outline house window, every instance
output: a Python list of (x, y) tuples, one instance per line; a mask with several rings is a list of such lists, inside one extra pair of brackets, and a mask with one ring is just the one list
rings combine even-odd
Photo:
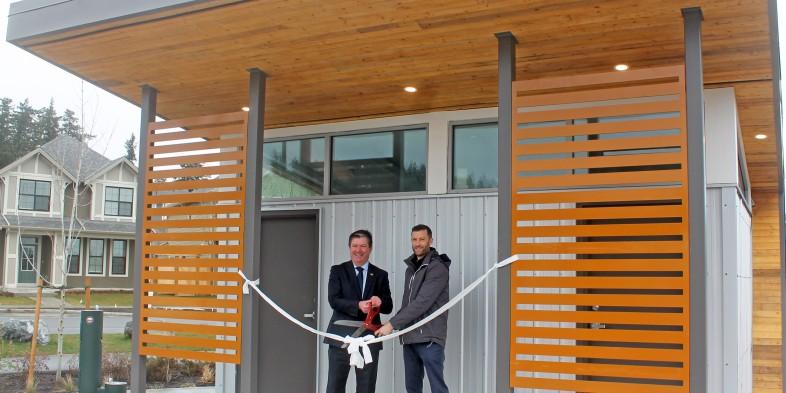
[(318, 196), (323, 194), (324, 172), (325, 138), (313, 138), (264, 143), (263, 155), (263, 188), (262, 192), (263, 198), (292, 198)]
[(123, 276), (127, 274), (127, 240), (112, 240), (112, 248), (111, 261), (110, 274), (113, 275), (123, 275)]
[(104, 275), (104, 240), (100, 239), (89, 239), (89, 256), (87, 273), (97, 275)]
[(404, 130), (337, 136), (332, 138), (332, 150), (330, 191), (331, 195), (426, 191), (426, 183), (427, 133), (425, 129)]
[(484, 189), (496, 188), (498, 184), (498, 128), (496, 123), (487, 123), (483, 124), (459, 125), (453, 127), (452, 139), (453, 143), (452, 160), (452, 172), (451, 187), (455, 190)]
[(116, 216), (131, 217), (132, 215), (133, 199), (133, 188), (127, 188), (106, 186), (105, 195), (105, 215), (110, 216)]
[(32, 272), (35, 270), (37, 254), (38, 250), (38, 237), (34, 237), (22, 236), (21, 241), (20, 249), (21, 263), (20, 270), (24, 272)]
[(80, 262), (81, 258), (81, 239), (77, 238), (72, 238), (67, 240), (70, 244), (70, 245), (67, 257), (67, 270), (68, 274), (73, 274), (77, 275), (81, 274), (81, 266)]
[(19, 198), (18, 206), (20, 210), (49, 211), (51, 184), (49, 181), (44, 181), (21, 179), (20, 181)]

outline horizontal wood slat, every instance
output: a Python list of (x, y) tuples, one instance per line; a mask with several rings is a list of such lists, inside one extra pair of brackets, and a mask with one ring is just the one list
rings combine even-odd
[(148, 128), (149, 131), (177, 128), (186, 128), (212, 126), (231, 124), (233, 123), (242, 126), (246, 120), (247, 114), (243, 112), (233, 112), (229, 113), (199, 116), (188, 118), (154, 122), (149, 123)]
[(170, 358), (195, 360), (199, 361), (223, 363), (236, 363), (237, 354), (229, 354), (214, 352), (204, 352), (189, 350), (178, 350), (154, 347), (146, 346), (142, 346), (140, 341), (140, 355), (155, 356)]
[(142, 283), (142, 291), (147, 292), (153, 292), (170, 294), (195, 295), (242, 295), (242, 288), (238, 286), (201, 285), (187, 285), (177, 284), (179, 285), (162, 284)]
[(156, 146), (152, 146), (148, 148), (148, 154), (152, 155), (172, 153), (182, 153), (195, 151), (219, 149), (224, 148), (239, 148), (243, 147), (244, 142), (242, 139), (233, 138), (229, 139), (222, 139), (206, 141), (185, 143)]
[(203, 267), (213, 267), (242, 268), (242, 259), (232, 258), (163, 258), (145, 257), (143, 262), (148, 266), (155, 267), (189, 268), (194, 267), (198, 268)]
[(200, 177), (223, 174), (223, 175), (240, 173), (246, 168), (242, 165), (217, 165), (215, 166), (208, 166), (196, 168), (189, 168), (173, 169), (148, 171), (148, 179), (188, 178), (189, 177)]
[[(624, 73), (610, 73), (514, 82), (511, 136), (511, 252), (522, 258), (512, 265), (511, 288), (510, 385), (515, 388), (586, 392), (687, 392), (689, 373), (689, 229), (687, 199), (687, 142), (685, 128), (683, 66), (678, 66)], [(560, 379), (539, 378), (545, 375), (558, 375)]]
[(173, 181), (153, 183), (149, 183), (145, 185), (145, 190), (148, 192), (185, 190), (187, 191), (199, 189), (203, 189), (214, 190), (222, 188), (242, 188), (243, 184), (243, 179), (239, 177), (235, 177), (233, 178), (225, 178), (205, 180)]
[[(188, 324), (174, 323), (156, 322), (144, 321), (140, 324), (143, 331), (160, 331), (201, 334), (222, 335), (232, 336), (238, 332), (234, 326), (216, 326), (204, 324)], [(157, 300), (162, 298), (153, 298)]]
[(144, 271), (142, 275), (142, 279), (157, 280), (189, 280), (212, 281), (235, 282), (241, 282), (242, 278), (235, 272), (201, 272), (179, 271)]
[(184, 246), (172, 245), (165, 245), (157, 246), (143, 245), (143, 253), (148, 254), (190, 255), (211, 254), (237, 254), (242, 252), (242, 246), (238, 245), (188, 245)]
[(169, 142), (188, 139), (202, 138), (207, 139), (213, 139), (237, 137), (243, 137), (243, 135), (237, 132), (236, 127), (228, 126), (221, 126), (223, 127), (218, 127), (195, 129), (154, 134), (149, 137), (148, 141), (152, 143), (161, 142)]
[[(204, 321), (223, 322), (228, 322), (241, 323), (240, 313), (225, 313), (209, 311), (191, 311), (167, 309), (143, 308), (140, 315), (144, 318), (160, 318), (169, 320), (173, 319), (178, 320)], [(238, 337), (240, 333), (238, 329)]]
[(216, 205), (212, 206), (189, 206), (167, 207), (148, 207), (143, 210), (146, 217), (157, 216), (175, 216), (198, 215), (229, 214), (241, 214), (243, 211), (243, 206), (239, 205)]
[(185, 193), (150, 196), (145, 196), (145, 204), (151, 204), (176, 203), (211, 202), (226, 201), (238, 201), (243, 199), (243, 192), (233, 191), (227, 192), (215, 192), (193, 193)]
[(158, 158), (149, 158), (147, 162), (148, 167), (176, 165), (213, 162), (230, 161), (239, 161), (245, 159), (245, 151), (237, 150), (218, 153), (197, 154), (187, 155), (182, 155), (174, 157)]
[(227, 349), (240, 350), (239, 341), (221, 340), (192, 337), (186, 337), (170, 336), (151, 334), (147, 333), (142, 336), (141, 342), (145, 343), (162, 344), (183, 347), (192, 347), (218, 349)]
[[(223, 299), (179, 296), (171, 297), (155, 296), (143, 296), (143, 302), (148, 305), (153, 306), (186, 307), (217, 308), (237, 309), (240, 305), (240, 299)], [(196, 327), (194, 333), (231, 335), (237, 333), (235, 330), (231, 329), (222, 330), (222, 333), (209, 333), (203, 329)], [(168, 331), (162, 326), (159, 330)]]
[(146, 241), (214, 241), (218, 240), (231, 241), (241, 241), (242, 239), (243, 233), (238, 231), (229, 231), (227, 232), (173, 232), (151, 233), (145, 233), (142, 238)]
[(211, 219), (195, 218), (190, 220), (178, 219), (169, 219), (165, 220), (149, 221), (148, 229), (153, 230), (159, 230), (175, 228), (238, 228), (242, 226), (243, 222), (243, 218), (221, 218)]

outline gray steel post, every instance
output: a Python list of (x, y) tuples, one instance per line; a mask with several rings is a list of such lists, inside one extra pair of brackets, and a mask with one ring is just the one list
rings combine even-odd
[(684, 24), (685, 71), (687, 118), (689, 213), (690, 265), (690, 377), (689, 390), (693, 393), (707, 392), (707, 322), (706, 287), (707, 276), (706, 203), (705, 148), (703, 79), (701, 31), (701, 24), (703, 17), (701, 9), (696, 7), (682, 9)]
[[(774, 123), (774, 132), (777, 157), (778, 184), (777, 186), (778, 196), (779, 240), (780, 262), (781, 327), (786, 326), (786, 224), (786, 218), (784, 210), (784, 191), (784, 164), (782, 110), (781, 70), (779, 36), (778, 13), (777, 0), (769, 0), (769, 25), (771, 49), (772, 75)], [(782, 362), (781, 379), (786, 375), (786, 352), (782, 348), (781, 353)], [(786, 343), (786, 329), (781, 328), (782, 343)], [(783, 392), (786, 393), (786, 383), (782, 383)]]
[[(498, 43), (498, 173), (498, 261), (509, 257), (511, 252), (511, 203), (512, 198), (511, 173), (512, 146), (511, 141), (512, 117), (512, 84), (516, 76), (516, 56), (515, 52), (517, 41), (514, 35), (509, 32), (495, 33)], [(511, 392), (510, 374), (510, 268), (497, 270), (497, 322), (496, 339), (497, 343), (496, 370), (496, 392)]]
[[(244, 186), (245, 192), (243, 252), (244, 264), (243, 270), (247, 277), (252, 280), (258, 278), (261, 273), (260, 255), (261, 251), (262, 167), (264, 135), (265, 92), (267, 75), (256, 67), (248, 70), (250, 75), (246, 154), (245, 162), (246, 176)], [(259, 346), (259, 338), (261, 324), (260, 311), (260, 302), (258, 296), (245, 296), (242, 305), (242, 344), (241, 363), (238, 369), (239, 379), (236, 389), (241, 393), (253, 393), (259, 389), (259, 374), (257, 370), (261, 364), (261, 352)]]
[(130, 387), (132, 393), (146, 392), (146, 356), (139, 355), (139, 350), (141, 318), (141, 299), (142, 267), (143, 253), (142, 255), (144, 224), (145, 219), (144, 212), (145, 208), (144, 201), (146, 190), (146, 178), (148, 155), (148, 124), (156, 119), (157, 90), (145, 84), (142, 88), (140, 133), (139, 140), (139, 153), (136, 198), (136, 225), (135, 248), (133, 275), (133, 287), (134, 291), (133, 306), (132, 359), (132, 367), (130, 379)]

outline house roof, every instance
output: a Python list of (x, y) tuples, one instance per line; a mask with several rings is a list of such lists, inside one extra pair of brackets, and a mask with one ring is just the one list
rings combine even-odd
[[(59, 231), (69, 224), (68, 217), (63, 218), (55, 217), (42, 217), (11, 214), (1, 216), (6, 221), (0, 227), (5, 226), (13, 228), (22, 228), (30, 230), (40, 230)], [(134, 222), (121, 222), (90, 220), (75, 220), (73, 231), (83, 234), (90, 233), (129, 234), (134, 234), (136, 229)]]
[(39, 148), (65, 170), (70, 177), (83, 181), (115, 162), (92, 149), (85, 143), (66, 135), (61, 135)]

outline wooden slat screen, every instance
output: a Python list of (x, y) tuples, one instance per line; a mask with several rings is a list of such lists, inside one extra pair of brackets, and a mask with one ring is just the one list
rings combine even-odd
[(511, 387), (584, 392), (688, 392), (689, 371), (689, 269), (687, 161), (683, 65), (624, 72), (514, 82), (512, 144), (512, 252), (524, 258), (513, 265), (511, 283)]
[(239, 363), (240, 355), (242, 284), (236, 272), (243, 267), (243, 213), (245, 197), (244, 187), (246, 147), (246, 113), (239, 112), (180, 120), (150, 123), (148, 130), (147, 165), (144, 185), (144, 230), (142, 242), (142, 303), (140, 327), (140, 354), (216, 362)]

